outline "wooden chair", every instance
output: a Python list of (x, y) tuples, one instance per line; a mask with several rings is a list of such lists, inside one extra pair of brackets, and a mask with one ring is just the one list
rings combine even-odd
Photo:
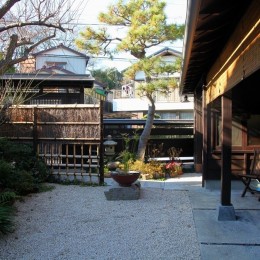
[[(242, 181), (245, 186), (245, 187), (242, 193), (241, 197), (244, 197), (247, 191), (250, 191), (252, 195), (253, 194), (260, 192), (260, 149), (258, 149), (254, 151), (254, 154), (250, 169), (250, 173), (248, 174), (233, 174)], [(258, 200), (260, 201), (260, 196)]]

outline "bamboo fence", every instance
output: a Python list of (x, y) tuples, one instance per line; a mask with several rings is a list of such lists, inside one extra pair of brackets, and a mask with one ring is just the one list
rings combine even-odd
[(60, 105), (14, 106), (7, 110), (5, 116), (6, 122), (0, 126), (0, 136), (25, 143), (31, 143), (37, 153), (45, 162), (50, 168), (52, 174), (60, 178), (79, 179), (86, 182), (97, 182), (101, 183), (104, 181), (103, 162), (103, 152), (102, 112), (101, 105)]

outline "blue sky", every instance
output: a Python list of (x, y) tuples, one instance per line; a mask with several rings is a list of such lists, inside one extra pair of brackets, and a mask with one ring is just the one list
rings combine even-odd
[[(97, 26), (98, 22), (97, 17), (99, 13), (107, 10), (107, 5), (117, 2), (117, 0), (75, 0), (75, 3), (80, 3), (81, 14), (78, 19), (78, 23), (84, 25), (90, 25)], [(170, 23), (185, 23), (186, 13), (186, 8), (187, 0), (166, 0), (167, 5), (165, 9), (169, 22)], [(130, 55), (122, 54), (124, 55), (119, 55), (114, 61), (99, 59), (95, 62), (99, 64), (102, 67), (115, 67), (120, 70), (123, 70), (131, 64), (131, 59)], [(182, 52), (183, 42), (181, 41), (176, 41), (178, 42), (166, 47), (170, 47), (178, 51)], [(161, 45), (149, 50), (148, 55), (159, 50), (166, 46), (165, 45)], [(118, 30), (117, 33), (121, 33)]]

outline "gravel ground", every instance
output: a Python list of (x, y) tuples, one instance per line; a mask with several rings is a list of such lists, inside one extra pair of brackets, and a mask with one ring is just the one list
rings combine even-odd
[(75, 259), (125, 260), (136, 259), (152, 260), (161, 259), (179, 259), (183, 260), (200, 259), (200, 251), (190, 202), (188, 196), (188, 191), (176, 190), (166, 190), (146, 188), (141, 188), (141, 196), (140, 200), (124, 201), (107, 201), (104, 194), (108, 187), (83, 187), (71, 185), (69, 186), (54, 184), (55, 188), (51, 191), (27, 196), (24, 202), (17, 202), (16, 231), (0, 239), (0, 260), (22, 260)]

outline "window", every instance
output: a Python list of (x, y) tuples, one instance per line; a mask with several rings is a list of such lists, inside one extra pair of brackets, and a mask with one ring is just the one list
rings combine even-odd
[(194, 119), (194, 115), (193, 112), (180, 112), (180, 119)]
[(248, 145), (260, 145), (260, 115), (251, 115), (247, 122), (247, 139)]
[(47, 68), (53, 67), (57, 67), (63, 69), (67, 68), (66, 67), (66, 64), (68, 63), (64, 62), (46, 62)]
[[(232, 121), (232, 146), (242, 146), (242, 126), (240, 122)], [(221, 144), (222, 127), (221, 122), (221, 117), (218, 117), (217, 120), (217, 146), (220, 146)]]
[(47, 86), (49, 87), (44, 87), (43, 89), (43, 93), (67, 93), (67, 89), (65, 88), (54, 86)]
[(160, 113), (156, 113), (160, 116), (160, 119), (178, 119), (177, 114), (172, 112), (158, 112)]

